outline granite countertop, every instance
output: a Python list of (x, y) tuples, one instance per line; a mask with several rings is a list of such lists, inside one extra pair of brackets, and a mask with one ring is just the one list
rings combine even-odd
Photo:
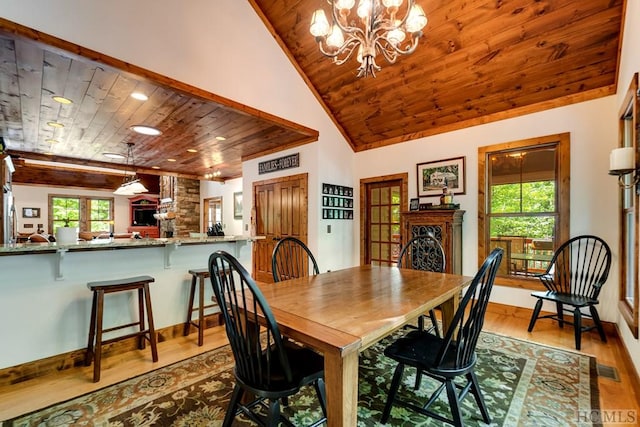
[(61, 244), (53, 242), (49, 243), (24, 243), (9, 245), (0, 245), (0, 255), (10, 255), (52, 253), (58, 252), (59, 250), (70, 251), (85, 251), (152, 247), (163, 247), (169, 245), (184, 245), (207, 244), (230, 242), (244, 242), (264, 238), (259, 236), (255, 237), (239, 235), (240, 236), (206, 237), (191, 238), (187, 237), (166, 238), (120, 239), (97, 239), (86, 241), (81, 241), (71, 244)]

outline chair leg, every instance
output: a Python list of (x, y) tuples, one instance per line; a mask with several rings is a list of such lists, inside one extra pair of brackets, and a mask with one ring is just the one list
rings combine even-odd
[(93, 292), (90, 324), (88, 337), (88, 341), (87, 350), (85, 356), (85, 366), (90, 366), (92, 360), (94, 355), (94, 342), (96, 330), (96, 319), (97, 297), (97, 292), (95, 291)]
[(543, 303), (542, 299), (538, 299), (538, 301), (537, 301), (529, 323), (528, 332), (532, 332), (533, 329), (538, 317), (542, 307), (542, 303)]
[(435, 335), (440, 338), (441, 338), (441, 335), (438, 326), (436, 315), (434, 310), (430, 310), (429, 313), (430, 318), (433, 326)]
[(244, 391), (237, 383), (234, 387), (232, 394), (223, 423), (223, 427), (229, 427), (231, 426), (236, 414), (239, 402), (241, 401)]
[(327, 415), (326, 412), (326, 392), (324, 380), (321, 378), (314, 382), (314, 385), (318, 398), (324, 417), (325, 419)]
[(559, 302), (556, 302), (556, 308), (559, 325), (560, 329), (564, 327), (564, 313), (563, 304)]
[(265, 425), (269, 427), (277, 427), (279, 423), (280, 417), (280, 403), (279, 399), (269, 399), (269, 408), (267, 416), (266, 424)]
[(149, 288), (149, 284), (145, 282), (144, 287), (144, 293), (148, 319), (147, 319), (149, 334), (149, 339), (152, 352), (152, 358), (153, 362), (158, 362), (157, 341), (154, 325), (152, 307), (151, 298)]
[(445, 383), (451, 413), (453, 417), (453, 425), (457, 427), (463, 427), (462, 415), (458, 399), (457, 390), (455, 385), (452, 379), (447, 379)]
[(483, 420), (486, 424), (491, 424), (491, 419), (487, 407), (480, 389), (478, 381), (474, 371), (472, 371), (467, 375), (467, 379), (471, 384), (471, 392), (474, 396), (477, 404), (482, 414)]
[[(138, 301), (139, 331), (142, 333), (145, 329), (145, 324), (144, 315), (145, 317), (144, 305), (145, 301), (144, 300), (145, 297), (143, 288), (138, 288)], [(144, 335), (141, 334), (138, 338), (138, 348), (141, 350), (145, 349), (146, 344)]]
[(421, 384), (421, 380), (423, 373), (423, 371), (419, 368), (417, 368), (416, 371), (416, 378), (414, 386), (414, 390), (419, 390)]
[(582, 314), (579, 307), (574, 308), (574, 325), (575, 345), (577, 350), (581, 350), (581, 345), (582, 323)]
[(102, 346), (103, 318), (104, 296), (104, 290), (100, 290), (96, 292), (98, 293), (97, 299), (96, 322), (96, 335), (94, 355), (94, 369), (93, 382), (97, 382), (100, 380), (101, 368)]
[(394, 372), (394, 375), (391, 383), (389, 392), (385, 406), (382, 414), (381, 421), (383, 424), (387, 422), (390, 415), (391, 409), (397, 393), (404, 370), (404, 364), (399, 363)]
[(197, 279), (195, 275), (192, 275), (191, 285), (190, 290), (189, 299), (187, 307), (187, 313), (186, 320), (184, 325), (183, 336), (189, 335), (192, 318), (193, 306), (194, 299), (195, 295), (195, 291), (196, 283)]
[(602, 342), (607, 342), (606, 335), (603, 328), (602, 324), (600, 320), (599, 315), (595, 306), (589, 306), (591, 316), (598, 330)]

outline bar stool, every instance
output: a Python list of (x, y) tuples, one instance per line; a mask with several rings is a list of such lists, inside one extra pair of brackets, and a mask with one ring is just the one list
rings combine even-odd
[[(154, 282), (155, 278), (148, 276), (138, 276), (129, 278), (90, 282), (86, 285), (93, 293), (93, 297), (87, 351), (85, 358), (85, 365), (89, 366), (94, 358), (94, 368), (93, 381), (97, 383), (100, 379), (100, 373), (102, 350), (102, 346), (109, 343), (133, 337), (139, 337), (138, 348), (145, 349), (145, 339), (149, 340), (151, 347), (153, 363), (158, 361), (157, 344), (153, 320), (151, 300), (149, 289), (149, 283)], [(139, 317), (138, 321), (124, 325), (103, 329), (104, 294), (133, 290), (138, 290), (138, 307)], [(131, 327), (139, 324), (139, 331), (103, 341), (101, 334), (121, 329)], [(148, 329), (145, 329), (145, 303), (147, 314)], [(94, 337), (95, 339), (95, 353), (94, 350)]]
[[(187, 309), (187, 313), (183, 335), (186, 336), (190, 334), (190, 326), (192, 325), (198, 329), (198, 346), (202, 346), (203, 344), (205, 324), (204, 319), (204, 310), (209, 308), (218, 307), (216, 303), (205, 305), (204, 298), (205, 285), (206, 279), (210, 277), (208, 268), (203, 268), (201, 269), (190, 269), (189, 272), (192, 276), (189, 300)], [(199, 295), (197, 307), (193, 307), (195, 296), (196, 284), (199, 283), (198, 292)], [(198, 317), (197, 322), (192, 319), (194, 310), (198, 312)]]

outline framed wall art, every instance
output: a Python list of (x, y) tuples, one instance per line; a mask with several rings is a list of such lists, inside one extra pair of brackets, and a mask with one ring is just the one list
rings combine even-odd
[(22, 208), (22, 217), (25, 218), (40, 218), (40, 209), (38, 208)]
[(242, 192), (234, 192), (233, 195), (234, 217), (234, 219), (242, 219), (243, 214), (242, 199)]
[(454, 158), (417, 164), (417, 177), (418, 197), (438, 196), (442, 194), (443, 187), (446, 187), (455, 194), (465, 194), (465, 156)]

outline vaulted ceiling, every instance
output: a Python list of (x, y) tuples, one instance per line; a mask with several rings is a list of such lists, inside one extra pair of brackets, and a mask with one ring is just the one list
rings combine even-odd
[[(356, 78), (356, 60), (338, 66), (322, 55), (309, 31), (310, 16), (318, 7), (329, 11), (327, 0), (248, 0), (314, 93), (355, 152), (612, 94), (615, 90), (625, 1), (579, 0), (418, 0), (429, 20), (416, 51), (391, 65), (379, 58), (380, 70), (375, 78)], [(178, 175), (197, 179), (220, 169), (220, 180), (241, 176), (241, 161), (318, 140), (317, 131), (107, 56), (18, 25), (0, 18), (0, 134), (5, 137), (8, 151), (19, 161), (30, 159), (123, 169), (126, 162), (104, 159), (103, 152), (126, 152), (126, 142), (134, 142), (135, 169), (140, 173)], [(131, 124), (151, 124), (164, 131), (160, 137), (132, 136)], [(68, 105), (57, 104), (50, 96), (62, 93), (74, 102)], [(149, 100), (141, 102), (128, 97), (135, 90), (149, 94)], [(46, 124), (52, 121), (63, 123), (65, 128), (52, 128)]]

